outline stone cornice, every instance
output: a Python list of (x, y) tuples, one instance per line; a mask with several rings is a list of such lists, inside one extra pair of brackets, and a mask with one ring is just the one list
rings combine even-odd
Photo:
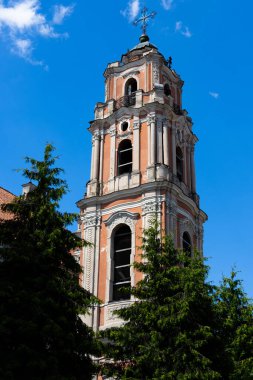
[(167, 181), (160, 182), (152, 182), (143, 184), (137, 187), (118, 191), (103, 195), (104, 196), (96, 196), (79, 200), (76, 204), (79, 208), (89, 207), (94, 206), (98, 204), (105, 204), (120, 199), (128, 198), (136, 196), (140, 196), (146, 192), (159, 190), (160, 191), (164, 190), (173, 193), (177, 196), (179, 200), (184, 202), (186, 205), (192, 209), (194, 213), (197, 213), (204, 222), (207, 220), (207, 216), (204, 211), (198, 208), (197, 204), (190, 197), (183, 193), (182, 189), (174, 183)]
[(175, 115), (173, 111), (169, 105), (165, 104), (161, 104), (157, 102), (154, 102), (145, 104), (141, 107), (137, 108), (129, 107), (122, 107), (107, 117), (102, 119), (97, 119), (90, 122), (90, 127), (87, 129), (93, 134), (93, 130), (97, 128), (102, 128), (106, 123), (110, 125), (114, 123), (123, 117), (131, 118), (133, 116), (137, 117), (141, 117), (141, 115), (145, 110), (145, 113), (159, 113), (163, 115), (167, 118), (172, 120), (174, 123), (178, 122), (182, 125), (187, 126), (189, 122), (187, 119), (188, 116), (180, 115)]

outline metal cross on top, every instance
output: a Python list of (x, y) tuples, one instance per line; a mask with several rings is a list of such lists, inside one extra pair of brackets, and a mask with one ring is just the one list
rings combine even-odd
[(148, 22), (148, 20), (155, 17), (156, 13), (155, 11), (154, 11), (149, 14), (148, 13), (148, 9), (145, 7), (144, 7), (141, 13), (142, 15), (143, 16), (138, 19), (136, 19), (133, 23), (133, 25), (137, 26), (140, 22), (142, 24), (141, 29), (142, 27), (143, 34), (146, 35), (146, 31)]

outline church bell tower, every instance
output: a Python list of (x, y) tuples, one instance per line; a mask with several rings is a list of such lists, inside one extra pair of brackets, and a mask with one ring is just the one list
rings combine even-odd
[(182, 90), (184, 82), (171, 66), (171, 60), (166, 60), (155, 45), (150, 42), (147, 34), (140, 36), (140, 43), (122, 56), (121, 60), (109, 64), (104, 72), (105, 82), (105, 102), (96, 103), (94, 120), (90, 124), (89, 130), (92, 136), (92, 150), (90, 179), (87, 185), (87, 194), (77, 204), (80, 209), (80, 229), (81, 237), (93, 244), (79, 252), (80, 262), (83, 267), (83, 286), (101, 300), (101, 306), (95, 307), (85, 321), (96, 330), (119, 325), (120, 321), (112, 312), (134, 301), (122, 291), (122, 287), (133, 285), (140, 279), (140, 273), (135, 272), (131, 264), (136, 260), (141, 260), (140, 250), (142, 231), (149, 226), (149, 222), (155, 215), (166, 233), (172, 235), (176, 246), (190, 252), (195, 248), (202, 253), (203, 237), (203, 224), (208, 217), (199, 207), (199, 197), (196, 191), (194, 156), (195, 145), (198, 140), (192, 129), (192, 119), (182, 107)]

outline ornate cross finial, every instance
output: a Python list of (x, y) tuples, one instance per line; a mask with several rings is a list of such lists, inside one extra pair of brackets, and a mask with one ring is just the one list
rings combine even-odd
[(147, 23), (148, 25), (148, 20), (155, 17), (156, 13), (155, 11), (154, 11), (149, 14), (148, 13), (148, 9), (145, 7), (144, 7), (141, 12), (142, 16), (138, 19), (136, 19), (133, 23), (133, 25), (137, 26), (140, 22), (142, 24), (141, 27), (144, 35), (146, 35)]

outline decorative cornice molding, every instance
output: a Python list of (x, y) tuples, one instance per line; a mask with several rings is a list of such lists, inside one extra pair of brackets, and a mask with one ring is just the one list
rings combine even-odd
[(132, 213), (128, 211), (119, 211), (117, 212), (112, 214), (108, 219), (104, 221), (104, 223), (108, 229), (108, 233), (110, 238), (112, 232), (116, 226), (120, 224), (124, 224), (128, 225), (131, 229), (132, 233), (134, 230), (136, 221), (139, 219), (140, 215), (139, 213)]
[(110, 226), (115, 220), (125, 218), (130, 218), (132, 220), (137, 220), (139, 218), (140, 214), (138, 213), (133, 213), (126, 211), (121, 211), (114, 213), (107, 219), (104, 222), (106, 226)]
[(101, 214), (100, 212), (96, 212), (98, 213), (89, 215), (81, 216), (81, 218), (80, 218), (85, 227), (86, 228), (95, 226), (100, 225), (101, 221)]
[(157, 213), (161, 212), (161, 207), (163, 198), (162, 196), (158, 196), (152, 199), (149, 199), (145, 200), (143, 205), (142, 206), (142, 214), (144, 215), (152, 213)]
[(129, 72), (124, 75), (123, 76), (124, 80), (125, 79), (129, 77), (136, 76), (141, 73), (140, 72), (139, 70), (134, 70)]

